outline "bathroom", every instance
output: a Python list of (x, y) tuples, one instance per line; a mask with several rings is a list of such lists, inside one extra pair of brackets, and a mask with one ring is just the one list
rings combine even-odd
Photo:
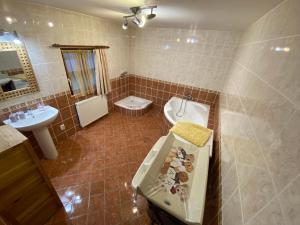
[[(0, 63), (1, 67), (0, 78), (0, 224), (45, 224), (49, 225), (72, 224), (84, 225), (167, 224), (240, 225), (300, 225), (300, 87), (300, 0), (232, 0), (224, 2), (220, 0), (186, 1), (154, 0), (150, 1), (66, 0), (0, 0)], [(190, 191), (190, 201), (197, 206), (194, 210), (184, 210), (184, 217), (173, 211), (181, 206), (155, 204), (151, 196), (144, 193), (138, 176), (153, 155), (163, 153), (160, 149), (167, 144), (173, 129), (181, 119), (191, 121), (211, 130), (211, 135), (203, 149), (197, 151), (197, 164), (194, 172), (193, 190), (198, 190), (195, 198)], [(75, 55), (88, 58), (93, 55), (94, 63), (92, 91), (88, 89), (82, 90), (82, 83), (73, 80), (80, 77), (76, 70), (70, 71)], [(18, 68), (11, 69), (7, 66), (13, 60), (3, 60), (4, 54), (18, 59)], [(41, 119), (39, 124), (25, 124), (29, 117), (34, 121)]]

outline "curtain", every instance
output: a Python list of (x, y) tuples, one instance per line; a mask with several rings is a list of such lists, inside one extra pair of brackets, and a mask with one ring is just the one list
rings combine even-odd
[(74, 94), (80, 93), (84, 95), (94, 92), (96, 88), (94, 57), (92, 50), (62, 50), (63, 55), (66, 69), (67, 70), (68, 80), (73, 93)]
[(100, 95), (104, 95), (111, 91), (110, 81), (108, 73), (108, 68), (106, 56), (105, 51), (102, 49), (95, 49), (94, 52), (95, 68), (96, 82), (97, 94)]

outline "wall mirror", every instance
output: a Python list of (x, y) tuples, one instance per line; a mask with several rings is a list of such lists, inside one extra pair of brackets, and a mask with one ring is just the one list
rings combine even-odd
[(38, 91), (38, 86), (31, 64), (24, 45), (19, 40), (17, 43), (13, 42), (0, 42), (0, 101), (3, 100), (20, 96)]

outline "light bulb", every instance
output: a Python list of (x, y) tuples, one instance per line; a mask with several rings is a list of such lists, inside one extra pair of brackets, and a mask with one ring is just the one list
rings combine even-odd
[(18, 45), (22, 43), (19, 39), (14, 39), (13, 42)]
[(144, 15), (141, 15), (140, 18), (140, 23), (138, 25), (139, 29), (140, 28), (144, 27), (146, 23), (146, 19)]
[(54, 27), (54, 23), (52, 22), (48, 22), (48, 26), (50, 27)]
[(16, 22), (16, 19), (11, 17), (6, 16), (8, 17), (5, 18), (8, 24), (12, 24)]
[(125, 17), (122, 25), (122, 28), (125, 30), (127, 30), (128, 26), (128, 22), (126, 18)]
[(138, 26), (140, 28), (144, 27), (146, 22), (146, 19), (144, 15), (137, 15), (139, 16), (135, 16), (135, 18), (131, 21)]
[(122, 27), (125, 31), (126, 29), (127, 31), (128, 25), (123, 23)]

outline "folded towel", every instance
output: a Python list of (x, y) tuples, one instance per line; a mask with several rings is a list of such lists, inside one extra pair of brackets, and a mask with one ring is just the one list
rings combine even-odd
[(212, 132), (211, 131), (211, 130), (200, 125), (199, 125), (189, 122), (178, 121), (170, 130), (171, 132), (181, 137), (195, 145), (199, 147), (203, 147), (206, 143), (210, 137)]

